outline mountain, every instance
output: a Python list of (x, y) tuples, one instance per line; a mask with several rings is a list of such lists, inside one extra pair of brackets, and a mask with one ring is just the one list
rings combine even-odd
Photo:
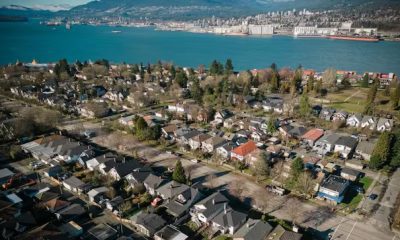
[(54, 16), (54, 12), (48, 10), (36, 8), (31, 8), (18, 5), (8, 5), (10, 6), (1, 7), (0, 10), (0, 15), (5, 16), (13, 16), (28, 17), (26, 18), (33, 17), (50, 17)]
[(312, 10), (319, 9), (332, 9), (371, 8), (393, 6), (400, 6), (400, 1), (396, 0), (167, 0), (99, 0), (75, 7), (70, 10), (66, 14), (78, 16), (80, 15), (93, 16), (124, 16), (136, 18), (146, 17), (152, 19), (193, 19), (201, 17), (214, 15), (222, 17), (245, 16), (268, 11), (278, 11), (307, 8)]

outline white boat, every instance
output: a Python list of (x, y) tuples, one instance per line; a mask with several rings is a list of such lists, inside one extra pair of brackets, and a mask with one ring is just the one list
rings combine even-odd
[(121, 31), (117, 30), (113, 30), (112, 33), (121, 33)]

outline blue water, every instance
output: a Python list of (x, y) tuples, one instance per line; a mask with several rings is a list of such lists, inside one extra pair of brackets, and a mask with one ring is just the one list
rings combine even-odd
[[(158, 60), (169, 61), (182, 66), (196, 67), (200, 64), (208, 65), (214, 58), (224, 62), (226, 58), (232, 58), (236, 70), (241, 70), (267, 67), (273, 62), (277, 63), (278, 67), (296, 67), (300, 64), (306, 68), (312, 68), (321, 71), (329, 67), (343, 70), (392, 72), (400, 73), (400, 42), (381, 42), (377, 43), (345, 41), (322, 39), (297, 39), (285, 36), (264, 37), (220, 36), (209, 34), (200, 34), (181, 32), (172, 32), (156, 31), (151, 28), (135, 28), (100, 26), (82, 26), (74, 25), (71, 30), (66, 30), (64, 26), (50, 27), (41, 25), (36, 21), (21, 23), (0, 23), (0, 64), (13, 63), (17, 60), (29, 62), (36, 58), (39, 62), (48, 62), (55, 61), (61, 58), (66, 58), (70, 61), (81, 60), (93, 60), (104, 58), (114, 62), (142, 63), (154, 62)], [(112, 33), (113, 30), (123, 31), (120, 33)]]

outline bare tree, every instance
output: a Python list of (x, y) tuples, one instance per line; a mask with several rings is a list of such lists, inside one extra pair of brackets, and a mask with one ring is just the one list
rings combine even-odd
[(243, 185), (243, 183), (239, 180), (237, 179), (229, 183), (229, 190), (232, 195), (240, 199), (242, 199), (244, 190)]
[(207, 174), (206, 181), (208, 184), (209, 188), (214, 189), (216, 186), (216, 181), (217, 175), (214, 173), (210, 173), (208, 176)]

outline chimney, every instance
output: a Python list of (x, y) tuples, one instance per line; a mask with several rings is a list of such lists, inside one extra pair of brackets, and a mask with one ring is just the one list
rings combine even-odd
[(123, 163), (127, 162), (126, 161), (126, 157), (123, 157)]
[(212, 199), (212, 204), (215, 205), (215, 199)]
[(117, 159), (115, 157), (114, 160), (115, 164), (117, 161)]
[(224, 214), (227, 214), (227, 203), (224, 203)]

